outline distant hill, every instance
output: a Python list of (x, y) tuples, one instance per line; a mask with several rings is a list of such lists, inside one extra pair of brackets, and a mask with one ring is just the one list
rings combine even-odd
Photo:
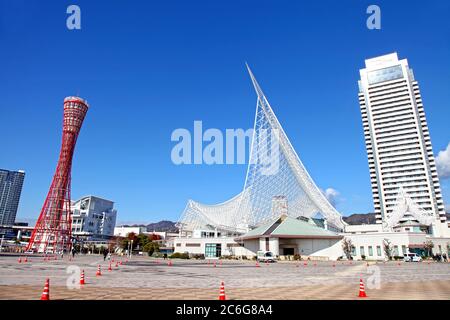
[(155, 223), (151, 223), (147, 225), (146, 226), (148, 232), (157, 231), (162, 232), (166, 231), (167, 232), (178, 232), (178, 228), (175, 226), (175, 222), (166, 220), (163, 220)]
[(349, 224), (351, 225), (364, 224), (375, 224), (376, 221), (374, 213), (368, 213), (366, 214), (353, 214), (349, 216), (343, 217), (343, 220)]

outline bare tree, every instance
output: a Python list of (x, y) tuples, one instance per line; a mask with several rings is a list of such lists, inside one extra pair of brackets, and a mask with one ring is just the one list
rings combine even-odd
[(428, 257), (429, 256), (431, 256), (432, 250), (434, 247), (434, 243), (430, 240), (426, 240), (428, 241), (424, 242), (424, 248), (426, 249)]
[(383, 245), (385, 256), (389, 259), (387, 260), (392, 260), (392, 246), (391, 242), (387, 239), (384, 239), (383, 241)]
[(350, 239), (346, 238), (344, 238), (342, 242), (342, 248), (344, 252), (344, 253), (348, 260), (353, 260), (352, 255), (354, 248), (355, 248)]

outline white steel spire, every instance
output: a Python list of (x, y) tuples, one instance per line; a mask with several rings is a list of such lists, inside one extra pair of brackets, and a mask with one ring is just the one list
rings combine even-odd
[(183, 229), (188, 230), (203, 228), (216, 228), (238, 232), (245, 232), (245, 225), (256, 226), (284, 214), (294, 217), (311, 217), (319, 213), (327, 220), (327, 224), (343, 230), (345, 223), (341, 216), (329, 202), (311, 178), (291, 144), (262, 90), (248, 65), (246, 64), (251, 79), (257, 95), (257, 104), (254, 128), (248, 167), (243, 190), (239, 195), (221, 204), (215, 205), (206, 205), (190, 200), (181, 217), (179, 224)]

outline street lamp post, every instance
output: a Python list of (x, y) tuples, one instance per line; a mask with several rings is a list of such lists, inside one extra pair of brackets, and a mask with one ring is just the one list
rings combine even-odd
[(131, 240), (131, 247), (129, 252), (130, 258), (131, 258), (133, 247), (133, 240)]

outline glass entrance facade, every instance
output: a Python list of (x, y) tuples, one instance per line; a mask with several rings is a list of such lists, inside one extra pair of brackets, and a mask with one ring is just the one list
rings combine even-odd
[(213, 258), (220, 257), (221, 255), (221, 244), (211, 243), (206, 243), (205, 246), (205, 257), (208, 258)]

